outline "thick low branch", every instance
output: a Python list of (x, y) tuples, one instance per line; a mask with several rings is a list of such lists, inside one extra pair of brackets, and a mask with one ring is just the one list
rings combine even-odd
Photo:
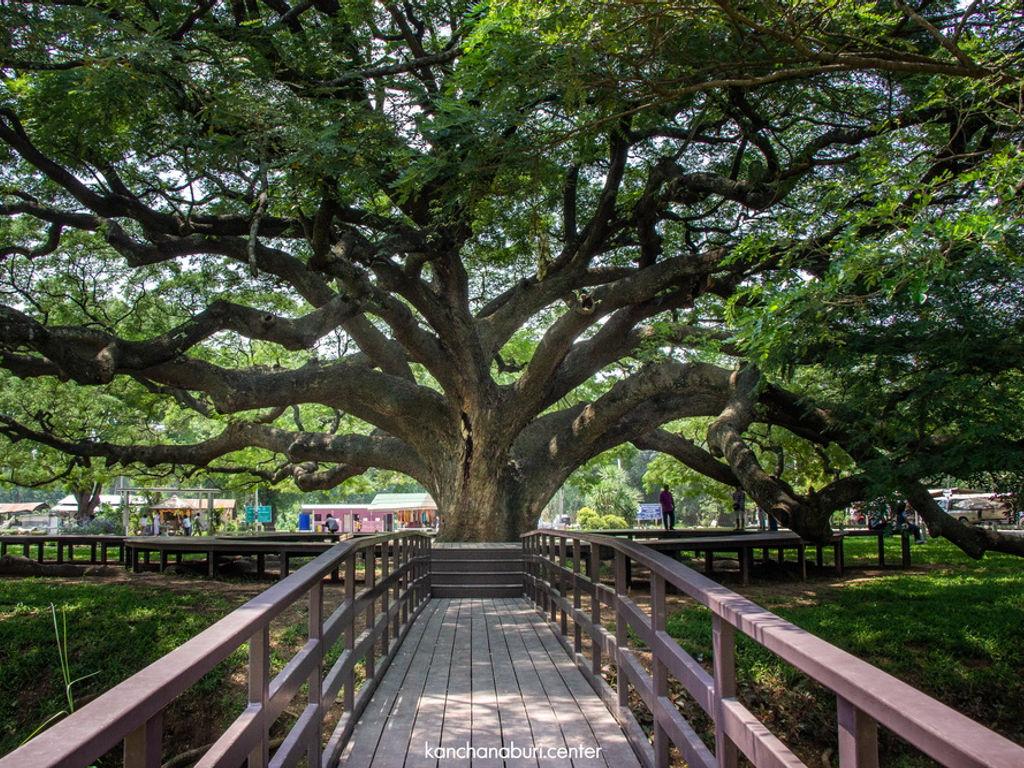
[(655, 450), (673, 457), (691, 469), (718, 482), (735, 487), (741, 484), (729, 466), (716, 459), (712, 454), (698, 446), (694, 441), (664, 430), (658, 429), (632, 441), (637, 448), (643, 450)]
[(347, 465), (336, 465), (322, 470), (315, 465), (303, 464), (293, 468), (292, 478), (301, 491), (308, 492), (319, 490), (327, 490), (335, 487), (346, 480), (364, 473), (367, 468)]
[[(1024, 538), (966, 525), (943, 511), (917, 478), (908, 476), (906, 470), (894, 464), (864, 438), (851, 432), (825, 409), (802, 400), (794, 394), (778, 387), (770, 386), (765, 388), (761, 399), (766, 411), (765, 417), (769, 422), (783, 426), (799, 436), (822, 445), (837, 444), (859, 463), (887, 466), (891, 477), (896, 479), (910, 503), (926, 522), (931, 530), (949, 540), (971, 557), (980, 558), (988, 550), (1020, 555), (1024, 554)], [(847, 498), (851, 502), (858, 497), (852, 491)], [(859, 489), (863, 499), (863, 489)]]
[(756, 367), (748, 365), (732, 373), (730, 384), (731, 393), (725, 409), (708, 430), (709, 447), (714, 455), (724, 457), (744, 489), (760, 507), (784, 524), (810, 540), (827, 542), (832, 533), (827, 514), (810, 506), (807, 499), (802, 499), (780, 478), (771, 476), (763, 470), (754, 452), (741, 436), (755, 420), (754, 406), (757, 398), (761, 377)]
[(293, 441), (293, 434), (266, 425), (238, 422), (230, 424), (218, 435), (207, 440), (191, 444), (126, 445), (103, 441), (62, 439), (46, 431), (32, 429), (9, 417), (0, 415), (0, 432), (11, 441), (27, 440), (56, 449), (68, 455), (86, 458), (104, 458), (110, 464), (119, 464), (123, 466), (138, 465), (153, 467), (171, 465), (194, 466), (202, 467), (227, 454), (250, 447), (257, 447), (284, 454)]
[(930, 531), (949, 540), (971, 557), (980, 558), (987, 551), (992, 551), (1024, 556), (1024, 536), (1008, 535), (976, 526), (966, 525), (944, 511), (921, 483), (915, 480), (907, 480), (902, 483), (902, 488), (911, 506), (926, 522)]
[(67, 376), (86, 383), (107, 383), (118, 373), (137, 372), (174, 360), (217, 332), (232, 331), (248, 338), (274, 342), (290, 350), (305, 350), (360, 311), (341, 297), (335, 297), (321, 307), (300, 318), (285, 318), (265, 311), (217, 300), (199, 314), (164, 334), (142, 341), (127, 340), (99, 330), (78, 326), (47, 327), (13, 308), (0, 305), (0, 345), (30, 348), (56, 363)]
[(315, 402), (340, 409), (413, 443), (436, 444), (447, 424), (445, 400), (439, 393), (409, 380), (371, 369), (359, 356), (324, 366), (314, 361), (294, 370), (274, 371), (259, 368), (227, 369), (198, 359), (162, 354), (154, 358), (146, 348), (138, 349), (123, 341), (102, 347), (90, 333), (75, 329), (86, 337), (72, 344), (68, 338), (55, 339), (52, 332), (21, 313), (7, 310), (0, 326), (0, 341), (6, 346), (26, 346), (48, 358), (43, 360), (5, 352), (0, 359), (5, 367), (20, 376), (58, 375), (85, 384), (108, 383), (115, 375), (129, 375), (137, 379), (186, 391), (207, 393), (221, 414), (307, 402)]
[(422, 481), (426, 476), (426, 469), (415, 450), (403, 441), (390, 435), (378, 432), (370, 435), (332, 435), (321, 433), (307, 433), (298, 435), (287, 451), (288, 458), (294, 462), (329, 462), (364, 467), (374, 467), (398, 471)]

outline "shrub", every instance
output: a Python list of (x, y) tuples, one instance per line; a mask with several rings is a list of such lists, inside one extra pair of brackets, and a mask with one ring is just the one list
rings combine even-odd
[(61, 530), (62, 533), (72, 535), (100, 535), (121, 534), (121, 526), (110, 519), (97, 517), (86, 523), (76, 525), (64, 526)]
[(618, 515), (609, 514), (600, 518), (600, 527), (604, 529), (624, 529), (628, 527), (628, 523), (626, 519)]
[(590, 530), (600, 528), (602, 524), (602, 518), (592, 507), (583, 507), (577, 512), (576, 521), (579, 528), (585, 530)]

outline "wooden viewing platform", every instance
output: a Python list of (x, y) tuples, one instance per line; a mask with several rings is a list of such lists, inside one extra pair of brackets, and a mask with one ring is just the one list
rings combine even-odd
[[(23, 556), (27, 558), (31, 557), (32, 548), (35, 548), (35, 560), (40, 563), (68, 563), (102, 565), (125, 562), (124, 537), (115, 535), (22, 534), (0, 534), (0, 556), (7, 554), (12, 550), (20, 549)], [(47, 558), (47, 546), (54, 546), (57, 556), (53, 560)], [(88, 551), (88, 558), (75, 556), (75, 547)], [(112, 560), (110, 556), (110, 550), (117, 550), (117, 560)]]
[[(434, 559), (431, 537), (409, 531), (360, 537), (340, 542), (179, 647), (0, 759), (0, 768), (85, 768), (122, 744), (124, 768), (160, 768), (164, 713), (176, 698), (242, 647), (248, 650), (248, 703), (196, 764), (200, 768), (338, 768), (423, 768), (427, 766), (667, 768), (677, 752), (690, 768), (736, 768), (742, 755), (755, 767), (804, 765), (738, 697), (735, 652), (741, 634), (836, 696), (839, 768), (879, 768), (878, 733), (883, 727), (940, 764), (951, 768), (1021, 768), (1024, 749), (880, 670), (780, 618), (651, 547), (626, 539), (572, 531), (533, 531), (519, 545), (439, 546), (438, 551), (460, 555)], [(433, 568), (442, 563), (449, 574), (495, 573), (475, 566), (499, 556), (523, 565), (516, 597), (437, 596)], [(668, 633), (668, 592), (683, 593), (709, 612), (712, 658), (706, 661), (689, 655)], [(308, 639), (275, 675), (271, 666), (271, 623), (287, 611), (306, 608)], [(632, 593), (625, 577), (630, 563), (650, 573), (649, 594)], [(325, 580), (334, 572), (344, 577), (344, 596), (336, 606), (325, 606)], [(683, 713), (682, 698), (703, 711), (713, 733), (700, 734)], [(611, 551), (610, 567), (583, 552)], [(309, 546), (308, 542), (260, 542), (268, 546)], [(271, 732), (286, 734), (271, 750)], [(484, 596), (495, 584), (479, 583)]]

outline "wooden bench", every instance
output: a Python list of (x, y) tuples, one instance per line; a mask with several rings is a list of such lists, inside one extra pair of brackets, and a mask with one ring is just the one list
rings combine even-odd
[(846, 537), (877, 537), (877, 554), (879, 567), (885, 567), (884, 540), (886, 536), (900, 536), (901, 542), (901, 568), (909, 568), (911, 564), (910, 534), (907, 530), (891, 532), (866, 529), (847, 529), (840, 532)]

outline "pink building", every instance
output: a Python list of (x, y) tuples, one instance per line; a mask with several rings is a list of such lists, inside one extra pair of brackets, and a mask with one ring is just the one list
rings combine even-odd
[(310, 515), (312, 531), (324, 531), (327, 514), (337, 519), (340, 532), (378, 532), (391, 531), (400, 528), (425, 528), (436, 524), (437, 506), (427, 493), (415, 494), (378, 494), (370, 504), (307, 504), (301, 506), (301, 512)]

